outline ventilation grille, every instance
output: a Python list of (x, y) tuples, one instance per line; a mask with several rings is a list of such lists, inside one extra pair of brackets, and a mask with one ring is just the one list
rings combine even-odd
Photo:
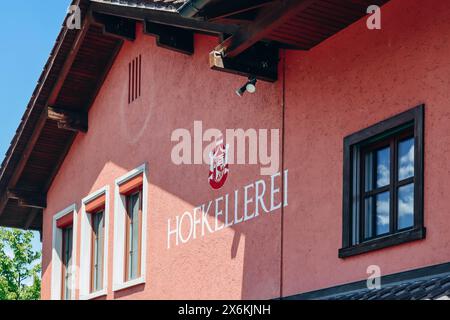
[(129, 63), (129, 71), (128, 94), (128, 101), (129, 105), (131, 103), (141, 96), (141, 72), (142, 62), (141, 55), (132, 60), (133, 61)]

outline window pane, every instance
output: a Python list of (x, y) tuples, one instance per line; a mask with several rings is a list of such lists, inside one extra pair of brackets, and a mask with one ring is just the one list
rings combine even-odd
[(96, 286), (96, 290), (101, 290), (103, 287), (103, 272), (104, 250), (103, 252), (104, 244), (104, 212), (99, 212), (101, 213), (97, 213), (99, 220), (98, 227), (98, 231), (97, 235), (98, 243), (97, 272)]
[(398, 147), (399, 151), (398, 168), (398, 176), (400, 181), (414, 176), (414, 138), (409, 139), (400, 142)]
[(381, 235), (389, 232), (390, 208), (390, 192), (385, 192), (377, 195), (376, 198), (376, 234)]
[(128, 212), (130, 221), (129, 230), (128, 245), (129, 249), (128, 260), (128, 280), (134, 279), (138, 277), (139, 242), (139, 194), (136, 194), (129, 197), (128, 206)]
[(64, 300), (71, 300), (71, 279), (72, 247), (72, 226), (67, 228), (63, 230), (64, 253), (64, 262), (63, 260), (64, 268), (64, 275), (63, 273), (64, 281)]
[(377, 178), (376, 182), (377, 188), (383, 187), (389, 185), (390, 183), (390, 148), (383, 148), (385, 149), (378, 150), (376, 154), (377, 164)]
[(410, 185), (403, 186), (398, 189), (398, 229), (403, 229), (412, 227), (414, 224), (414, 184), (408, 184)]
[(367, 239), (387, 233), (390, 231), (390, 192), (386, 192), (373, 196), (372, 196), (365, 199), (365, 238)]
[(351, 209), (352, 214), (351, 218), (352, 224), (352, 245), (355, 245), (359, 243), (360, 235), (360, 201), (359, 197), (360, 189), (360, 179), (358, 169), (358, 165), (357, 165), (360, 161), (360, 155), (359, 150), (353, 153), (352, 174), (352, 211)]
[(132, 246), (133, 250), (133, 259), (132, 263), (133, 267), (133, 278), (136, 278), (138, 275), (138, 257), (139, 251), (138, 247), (139, 241), (139, 195), (134, 196), (133, 207), (133, 242)]
[(373, 232), (373, 225), (374, 201), (375, 197), (370, 197), (365, 199), (364, 210), (365, 215), (364, 216), (364, 223), (365, 237), (366, 239), (374, 237)]
[(93, 227), (93, 248), (92, 246), (93, 253), (92, 257), (93, 259), (92, 264), (93, 272), (92, 287), (92, 291), (95, 292), (102, 289), (103, 285), (102, 283), (103, 273), (103, 236), (104, 230), (103, 216), (104, 216), (103, 212), (99, 212), (92, 215)]
[(374, 182), (373, 171), (374, 173), (373, 166), (373, 152), (371, 152), (365, 155), (365, 157), (364, 164), (365, 162), (364, 174), (364, 178), (365, 192), (373, 190)]
[(98, 262), (97, 264), (98, 254), (98, 242), (97, 238), (98, 230), (98, 218), (96, 214), (92, 214), (92, 226), (93, 230), (92, 239), (93, 243), (92, 244), (92, 272), (93, 280), (92, 285), (93, 283), (92, 291), (96, 292), (97, 286), (96, 288), (97, 270)]
[[(365, 157), (365, 192), (371, 191), (376, 188), (380, 188), (386, 186), (390, 184), (390, 146), (373, 152), (367, 153)], [(377, 176), (374, 178), (374, 174)]]

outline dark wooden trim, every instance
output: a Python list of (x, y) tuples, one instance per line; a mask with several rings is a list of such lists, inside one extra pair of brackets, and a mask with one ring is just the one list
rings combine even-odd
[(7, 195), (9, 199), (14, 199), (18, 200), (20, 206), (41, 209), (47, 208), (46, 194), (41, 194), (38, 192), (25, 190), (15, 189), (8, 189)]
[(48, 106), (47, 109), (47, 113), (48, 119), (53, 120), (57, 122), (58, 128), (77, 132), (81, 132), (86, 133), (88, 130), (88, 116), (87, 112), (61, 109), (63, 108), (52, 107)]
[(351, 211), (352, 205), (352, 195), (353, 191), (352, 186), (352, 169), (354, 158), (353, 160), (354, 155), (353, 148), (348, 139), (344, 139), (343, 152), (343, 190), (342, 223), (342, 247), (349, 247), (352, 241), (351, 227), (353, 223)]
[[(47, 110), (43, 110), (40, 115), (34, 126), (33, 132), (30, 139), (21, 155), (20, 160), (15, 167), (11, 177), (6, 188), (14, 188), (19, 180), (43, 128), (47, 120)], [(63, 67), (59, 74), (57, 79), (47, 100), (47, 105), (54, 103), (62, 87), (62, 84), (66, 78), (73, 63), (89, 27), (90, 23), (90, 19), (84, 19), (82, 28), (78, 33), (72, 49), (66, 59)], [(49, 66), (41, 77), (43, 79), (35, 91), (33, 95), (32, 107), (28, 107), (22, 123), (28, 122), (37, 100), (40, 96), (46, 82), (49, 81), (49, 76), (52, 70), (52, 67), (56, 59), (62, 54), (64, 41), (68, 34), (74, 31), (64, 27), (59, 36), (60, 40), (52, 51), (53, 53), (47, 64)], [(3, 178), (6, 168), (9, 167), (12, 155), (16, 153), (17, 146), (22, 137), (24, 126), (20, 126), (18, 135), (14, 139), (2, 167), (0, 177)], [(8, 202), (8, 198), (6, 194), (0, 200), (0, 216), (2, 215)], [(80, 6), (81, 0), (80, 0), (73, 4)], [(6, 193), (7, 190), (2, 190), (1, 193)]]
[(128, 7), (108, 4), (95, 2), (91, 2), (91, 8), (93, 12), (103, 13), (142, 21), (147, 21), (160, 24), (169, 25), (176, 27), (193, 30), (210, 34), (219, 34), (224, 33), (233, 34), (239, 28), (234, 25), (227, 25), (202, 21), (193, 19), (185, 18), (176, 13), (162, 12), (164, 11), (149, 10), (145, 8), (133, 7)]
[[(371, 251), (406, 242), (425, 238), (424, 215), (423, 207), (424, 147), (424, 104), (416, 107), (344, 138), (343, 162), (343, 178), (342, 247), (339, 251), (339, 257), (343, 258)], [(390, 185), (384, 188), (379, 188), (368, 193), (364, 191), (364, 175), (360, 175), (360, 195), (373, 194), (389, 190), (391, 192), (390, 197), (391, 216), (390, 233), (386, 235), (367, 240), (365, 239), (363, 205), (362, 197), (360, 197), (360, 212), (359, 243), (352, 245), (352, 206), (353, 188), (352, 184), (353, 176), (353, 160), (356, 150), (361, 153), (361, 148), (372, 148), (373, 142), (378, 147), (387, 140), (377, 140), (380, 136), (389, 138), (389, 135), (394, 135), (401, 130), (405, 131), (391, 139), (391, 170)], [(415, 191), (414, 202), (414, 227), (403, 230), (397, 230), (397, 205), (394, 200), (397, 200), (396, 193), (397, 187), (414, 182)], [(401, 182), (397, 182), (397, 176), (392, 174), (392, 172), (397, 170), (397, 155), (396, 151), (398, 142), (413, 134), (415, 139), (415, 174), (413, 178), (406, 179)], [(414, 124), (414, 130), (408, 130), (408, 126)], [(364, 170), (364, 163), (358, 171)], [(362, 164), (365, 159), (359, 159)], [(393, 142), (396, 147), (392, 147)], [(394, 165), (396, 170), (392, 169)]]
[[(96, 87), (92, 96), (89, 101), (88, 106), (92, 105), (106, 78), (119, 52), (122, 47), (124, 42), (123, 40), (119, 40), (110, 60), (107, 65), (105, 70), (101, 78)], [(65, 158), (69, 151), (76, 136), (75, 132), (69, 139), (55, 166), (53, 170), (49, 176), (49, 180), (45, 184), (44, 190), (48, 190), (53, 182), (55, 177), (61, 166)]]
[(115, 37), (121, 40), (125, 40), (134, 41), (136, 38), (136, 20), (131, 19), (117, 16), (104, 14), (95, 12), (91, 12), (92, 18), (97, 25), (101, 25), (103, 29), (103, 33), (109, 36)]
[[(10, 188), (15, 187), (26, 165), (37, 142), (39, 137), (42, 130), (45, 125), (47, 118), (47, 113), (43, 111), (35, 126), (33, 132), (29, 141), (23, 152), (19, 162), (14, 171), (10, 179), (8, 184)], [(2, 215), (7, 204), (9, 199), (6, 194), (1, 200), (0, 205), (0, 216)], [(2, 193), (6, 193), (6, 191), (2, 191)]]
[(42, 211), (37, 208), (32, 208), (30, 211), (30, 213), (26, 218), (24, 225), (24, 230), (28, 230), (36, 218), (38, 214), (42, 214)]
[(388, 131), (404, 125), (410, 122), (411, 124), (420, 114), (420, 109), (424, 109), (424, 105), (421, 105), (394, 116), (388, 119), (382, 121), (365, 129), (359, 131), (344, 138), (344, 142), (348, 145), (353, 145), (361, 143), (375, 136), (380, 135)]
[(209, 60), (211, 69), (248, 77), (249, 76), (255, 77), (259, 80), (271, 82), (275, 82), (278, 78), (279, 50), (278, 45), (271, 43), (259, 42), (252, 46), (235, 58), (231, 58), (225, 57), (216, 51), (211, 51)]
[(194, 31), (180, 28), (156, 23), (147, 21), (145, 21), (144, 26), (144, 33), (146, 34), (155, 36), (157, 45), (164, 48), (185, 54), (190, 55), (194, 54)]
[(209, 10), (204, 14), (206, 20), (213, 21), (226, 18), (234, 15), (243, 13), (264, 7), (275, 2), (277, 0), (249, 0), (245, 1), (241, 0), (239, 1), (227, 1), (220, 5), (221, 6), (216, 6)]
[(60, 73), (52, 91), (47, 102), (47, 105), (54, 105), (56, 102), (60, 92), (69, 73), (72, 68), (74, 62), (82, 45), (90, 27), (92, 21), (88, 15), (84, 20), (84, 22), (81, 30), (78, 34), (76, 39), (74, 45), (65, 61), (64, 65)]
[(215, 51), (222, 52), (225, 57), (233, 58), (264, 38), (272, 30), (281, 25), (291, 17), (306, 9), (317, 0), (305, 0), (301, 1), (297, 0), (279, 0), (272, 5), (268, 6), (262, 11), (254, 22), (241, 28), (235, 33), (215, 48)]
[(353, 246), (339, 249), (339, 258), (345, 258), (376, 250), (382, 249), (391, 246), (393, 246), (412, 241), (424, 239), (426, 235), (426, 227), (416, 228), (385, 235), (385, 236), (369, 240)]
[(200, 12), (201, 12), (204, 7), (208, 5), (213, 1), (211, 0), (187, 0), (179, 9), (178, 7), (178, 12), (181, 16), (190, 18), (194, 17)]
[(426, 106), (422, 105), (414, 109), (415, 115), (416, 120), (414, 124), (415, 150), (415, 169), (415, 179), (414, 190), (415, 194), (414, 201), (414, 208), (415, 212), (422, 212), (423, 214), (417, 215), (414, 216), (414, 226), (424, 226), (424, 186), (425, 160), (424, 154), (425, 142), (424, 128), (425, 122), (425, 107)]

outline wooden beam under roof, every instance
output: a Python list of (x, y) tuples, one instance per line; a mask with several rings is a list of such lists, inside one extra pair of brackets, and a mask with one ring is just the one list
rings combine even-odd
[(9, 189), (7, 193), (9, 199), (17, 199), (20, 206), (34, 208), (39, 209), (43, 209), (47, 207), (46, 195), (35, 191), (24, 190), (16, 189)]
[(157, 45), (164, 48), (182, 53), (184, 54), (191, 55), (194, 53), (194, 31), (171, 26), (154, 23), (145, 20), (144, 29), (144, 33), (146, 34), (155, 36)]
[(27, 216), (24, 222), (24, 228), (25, 230), (29, 230), (31, 225), (32, 225), (34, 221), (39, 214), (42, 214), (42, 212), (40, 209), (36, 208), (32, 208), (29, 215)]
[(67, 110), (59, 108), (53, 107), (47, 107), (47, 114), (48, 118), (57, 122), (58, 128), (63, 129), (69, 130), (77, 132), (81, 132), (86, 133), (88, 130), (88, 115), (86, 111), (79, 111)]
[(214, 8), (214, 7), (205, 12), (205, 19), (209, 21), (216, 21), (227, 18), (234, 15), (241, 14), (258, 9), (260, 9), (271, 4), (277, 0), (248, 0), (244, 1), (242, 0), (240, 1), (229, 1), (222, 3)]
[(126, 40), (133, 41), (136, 39), (136, 20), (121, 17), (110, 15), (101, 14), (101, 13), (90, 12), (93, 21), (97, 24), (101, 25), (103, 29), (103, 33), (112, 36), (117, 37), (122, 40)]
[(214, 51), (219, 52), (225, 57), (231, 58), (235, 57), (253, 45), (266, 37), (270, 32), (293, 16), (297, 14), (302, 10), (306, 10), (311, 5), (318, 0), (279, 0), (262, 10), (254, 23), (242, 27), (218, 46), (216, 47)]
[[(47, 105), (51, 105), (55, 103), (64, 82), (73, 64), (78, 52), (90, 26), (90, 20), (85, 18), (83, 22), (82, 29), (78, 31), (73, 47), (66, 59), (64, 66), (59, 75), (52, 90), (47, 102)], [(44, 127), (47, 120), (47, 110), (43, 110), (35, 125), (30, 139), (10, 179), (6, 188), (14, 188), (19, 180), (31, 154), (37, 142), (41, 132)], [(57, 58), (59, 53), (62, 49), (63, 41), (69, 32), (76, 32), (65, 27), (60, 37), (61, 41), (57, 45), (51, 61), (49, 63), (50, 66), (54, 63)], [(35, 100), (31, 103), (35, 105), (37, 99), (40, 95), (45, 83), (48, 79), (51, 70), (51, 66), (46, 71), (46, 72), (36, 94), (33, 95)], [(6, 196), (0, 199), (0, 216), (2, 215), (8, 202), (9, 198)], [(10, 154), (14, 154), (14, 151), (17, 145), (14, 145)], [(73, 3), (79, 6), (82, 0)], [(6, 193), (8, 190), (0, 190), (0, 193)], [(2, 168), (5, 169), (6, 165)], [(17, 143), (19, 139), (15, 142)], [(2, 172), (0, 176), (4, 173)]]
[(238, 27), (234, 25), (229, 25), (209, 22), (187, 18), (183, 17), (176, 13), (165, 12), (156, 10), (150, 10), (145, 8), (121, 6), (117, 5), (95, 2), (91, 2), (91, 8), (92, 12), (122, 17), (166, 25), (170, 25), (170, 26), (193, 30), (210, 34), (232, 34), (238, 30)]

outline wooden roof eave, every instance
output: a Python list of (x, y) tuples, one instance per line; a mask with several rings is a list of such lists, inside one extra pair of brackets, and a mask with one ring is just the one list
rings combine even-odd
[[(82, 10), (82, 28), (78, 30), (68, 29), (64, 23), (32, 97), (6, 155), (0, 170), (0, 226), (37, 230), (42, 229), (42, 210), (45, 205), (46, 192), (50, 186), (76, 135), (76, 130), (71, 133), (65, 134), (67, 138), (64, 142), (64, 146), (58, 150), (57, 160), (52, 163), (52, 174), (46, 176), (46, 181), (41, 181), (38, 186), (30, 183), (24, 185), (19, 182), (24, 179), (24, 171), (29, 171), (30, 159), (35, 151), (36, 145), (40, 143), (44, 131), (50, 131), (55, 125), (54, 117), (66, 117), (77, 112), (73, 110), (57, 114), (59, 108), (53, 108), (60, 100), (65, 81), (69, 76), (80, 49), (84, 43), (87, 33), (100, 26), (93, 21), (90, 13), (88, 0), (74, 0), (71, 5), (78, 5)], [(111, 58), (102, 74), (98, 76), (98, 85), (92, 94), (92, 98), (83, 106), (78, 106), (81, 112), (86, 112), (92, 103), (123, 41), (117, 38), (115, 48), (111, 54)], [(19, 184), (26, 189), (17, 188)], [(66, 124), (71, 122), (63, 118)], [(53, 113), (48, 112), (49, 106)], [(58, 127), (62, 127), (58, 121)], [(16, 215), (20, 212), (20, 218)]]

